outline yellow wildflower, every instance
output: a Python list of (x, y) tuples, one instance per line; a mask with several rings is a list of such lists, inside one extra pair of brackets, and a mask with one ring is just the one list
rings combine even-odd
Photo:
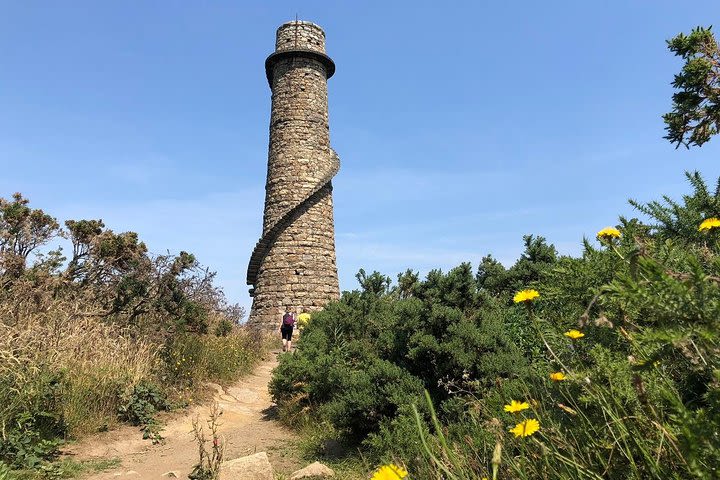
[(619, 230), (613, 227), (605, 227), (597, 233), (597, 238), (601, 240), (607, 240), (609, 241), (615, 238), (620, 238), (621, 234)]
[(529, 408), (529, 404), (526, 402), (521, 402), (514, 400), (512, 400), (510, 404), (504, 406), (504, 411), (512, 413), (516, 413)]
[(403, 468), (394, 464), (388, 464), (380, 467), (373, 475), (371, 480), (400, 480), (404, 478), (408, 475), (408, 472)]
[(524, 437), (529, 436), (533, 434), (539, 430), (540, 426), (538, 420), (534, 419), (529, 419), (519, 423), (513, 428), (508, 430), (516, 436), (514, 437)]
[(534, 301), (534, 299), (540, 296), (539, 292), (533, 289), (528, 289), (517, 292), (512, 299), (515, 303), (528, 302)]
[(572, 329), (564, 333), (564, 335), (574, 340), (581, 338), (585, 336), (585, 334), (575, 329)]
[(700, 231), (708, 231), (712, 229), (713, 228), (720, 227), (720, 219), (713, 217), (705, 220), (701, 223), (698, 229)]
[(562, 372), (554, 372), (550, 374), (550, 379), (554, 381), (562, 381), (566, 379), (566, 375)]

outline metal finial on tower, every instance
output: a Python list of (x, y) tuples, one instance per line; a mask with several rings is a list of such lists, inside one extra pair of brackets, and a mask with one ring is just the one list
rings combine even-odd
[(298, 14), (296, 13), (295, 19), (295, 23), (294, 42), (294, 46), (297, 50), (298, 29)]

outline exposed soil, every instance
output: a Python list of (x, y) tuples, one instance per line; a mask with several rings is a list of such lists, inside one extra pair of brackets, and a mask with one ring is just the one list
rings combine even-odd
[[(148, 440), (143, 440), (139, 428), (126, 426), (86, 438), (71, 447), (67, 453), (78, 460), (118, 458), (122, 463), (117, 467), (84, 478), (98, 480), (125, 478), (142, 479), (156, 479), (172, 477), (168, 472), (173, 472), (179, 478), (186, 478), (198, 460), (198, 450), (192, 432), (192, 420), (198, 416), (203, 424), (208, 417), (212, 400), (181, 414), (170, 416), (161, 434), (165, 438), (162, 444), (154, 445)], [(296, 436), (273, 418), (274, 407), (267, 389), (272, 370), (277, 365), (276, 354), (270, 354), (270, 358), (260, 363), (252, 373), (233, 386), (225, 389), (215, 385), (214, 397), (222, 411), (219, 431), (225, 439), (225, 459), (229, 460), (262, 451), (266, 452), (276, 472), (286, 475), (303, 466), (295, 448)]]

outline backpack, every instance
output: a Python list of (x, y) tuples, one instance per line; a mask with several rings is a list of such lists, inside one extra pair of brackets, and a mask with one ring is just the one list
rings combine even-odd
[(293, 326), (295, 321), (294, 316), (292, 313), (285, 313), (283, 316), (283, 326)]

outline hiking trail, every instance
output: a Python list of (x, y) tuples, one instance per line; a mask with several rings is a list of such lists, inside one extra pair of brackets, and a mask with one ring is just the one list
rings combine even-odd
[[(192, 420), (197, 417), (208, 432), (206, 423), (213, 401), (207, 401), (200, 405), (196, 405), (177, 415), (170, 415), (160, 433), (165, 438), (163, 443), (155, 445), (149, 440), (144, 440), (138, 427), (125, 426), (85, 438), (68, 448), (66, 453), (77, 460), (117, 459), (122, 463), (114, 468), (82, 477), (89, 480), (115, 480), (127, 478), (137, 480), (171, 478), (187, 479), (193, 467), (198, 461), (198, 448), (192, 433)], [(266, 451), (276, 473), (288, 474), (304, 465), (298, 457), (295, 445), (297, 438), (293, 432), (273, 419), (274, 407), (268, 392), (268, 386), (273, 368), (277, 365), (277, 353), (269, 353), (267, 358), (257, 365), (252, 373), (226, 389), (214, 384), (215, 392), (213, 396), (222, 411), (219, 421), (219, 431), (225, 442), (224, 460), (229, 460)]]

